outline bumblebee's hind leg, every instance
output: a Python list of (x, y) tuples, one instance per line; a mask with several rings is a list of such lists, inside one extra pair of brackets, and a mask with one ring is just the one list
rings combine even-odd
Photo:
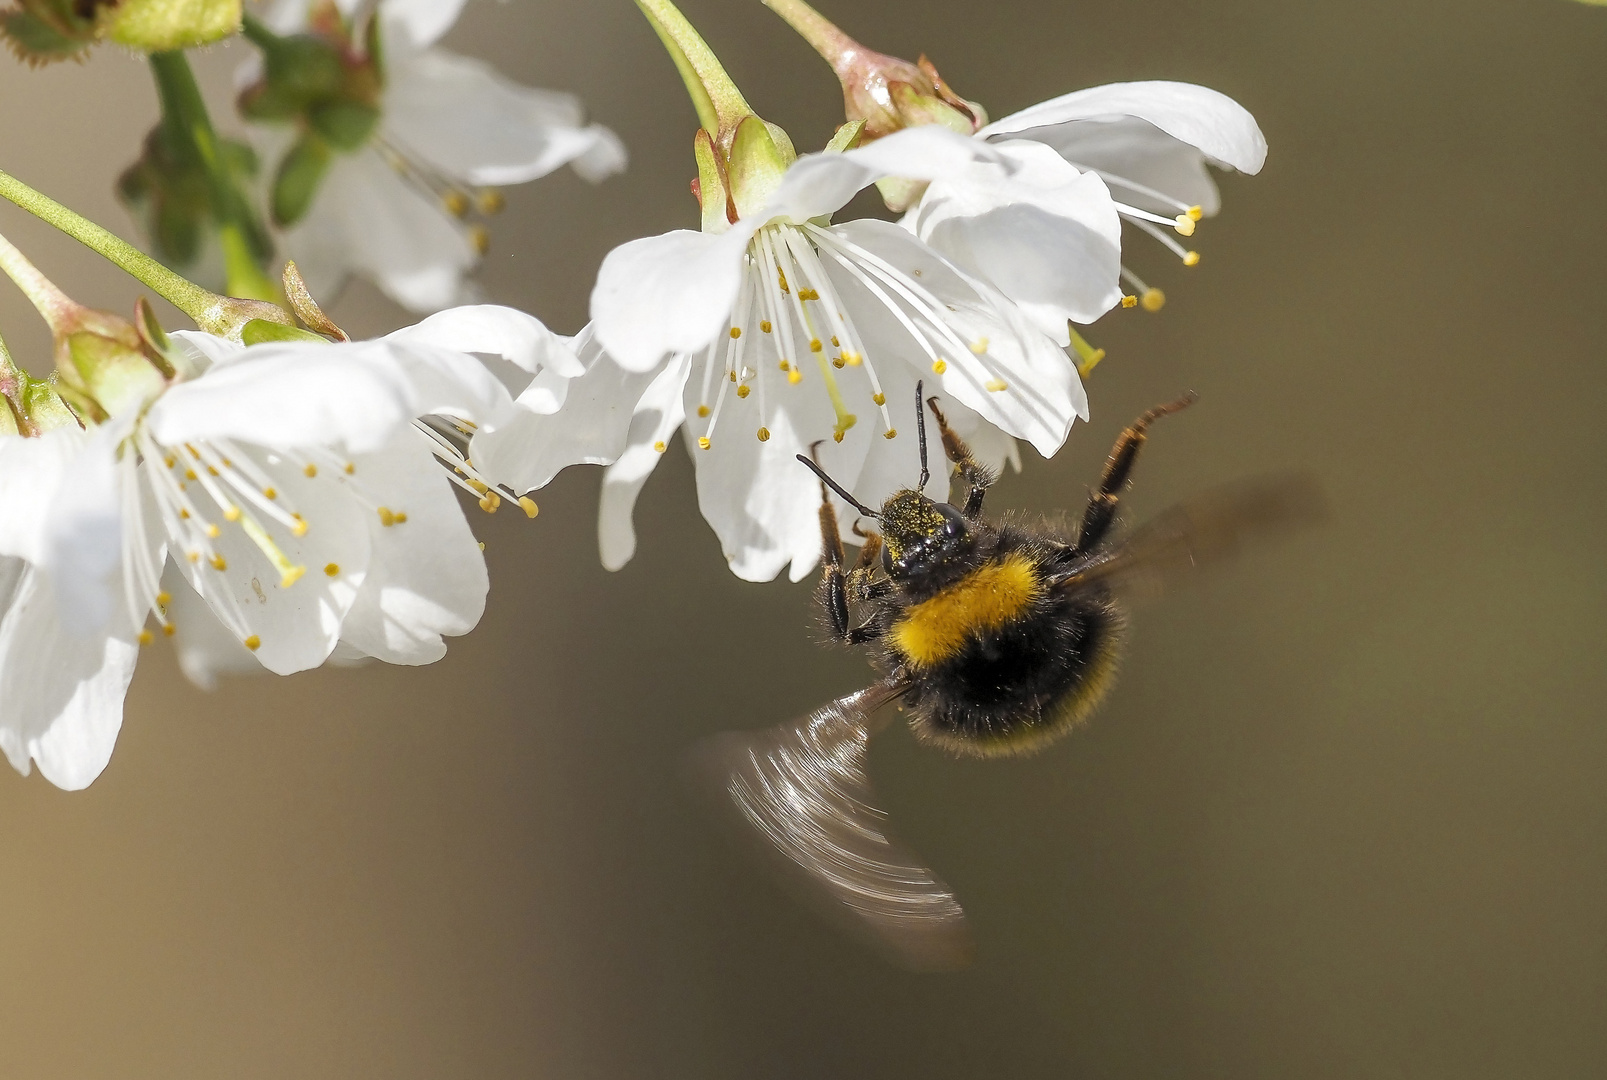
[(975, 460), (967, 444), (952, 431), (937, 404), (937, 397), (931, 397), (926, 400), (937, 422), (946, 457), (956, 466), (956, 473), (967, 487), (967, 493), (961, 509), (966, 517), (975, 518), (980, 514), (987, 490), (998, 480), (993, 470)]
[(1099, 486), (1091, 495), (1072, 554), (1085, 554), (1105, 539), (1114, 521), (1121, 492), (1128, 482), (1139, 451), (1147, 440), (1147, 429), (1154, 421), (1183, 409), (1194, 403), (1196, 395), (1192, 391), (1177, 400), (1148, 410), (1119, 435), (1106, 462)]

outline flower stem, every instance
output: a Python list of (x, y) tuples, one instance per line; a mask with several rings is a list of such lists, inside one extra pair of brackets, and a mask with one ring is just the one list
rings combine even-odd
[(281, 309), (264, 303), (221, 296), (189, 281), (114, 234), (53, 200), (7, 173), (0, 171), (0, 195), (82, 243), (125, 271), (178, 308), (206, 332), (227, 336), (238, 332), (240, 325), (249, 318), (261, 318), (288, 323), (291, 318)]
[(665, 45), (676, 65), (696, 108), (703, 128), (727, 144), (740, 123), (753, 112), (708, 45), (670, 0), (635, 0)]
[(820, 14), (804, 0), (761, 0), (765, 5), (774, 11), (808, 42), (824, 58), (836, 68), (845, 60), (851, 61), (854, 56), (864, 51), (861, 45)]
[(224, 256), (228, 290), (234, 296), (276, 302), (280, 297), (275, 283), (265, 273), (250, 250), (249, 236), (261, 232), (226, 166), (207, 108), (184, 51), (151, 52), (149, 59), (162, 104), (164, 124), (172, 140), (201, 165), (208, 182), (209, 194)]
[(18, 287), (44, 318), (54, 332), (71, 312), (78, 306), (47, 278), (4, 236), (0, 236), (0, 268)]

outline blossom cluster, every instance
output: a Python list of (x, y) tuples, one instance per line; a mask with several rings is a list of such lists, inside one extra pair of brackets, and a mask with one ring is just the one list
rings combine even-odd
[[(1200, 257), (1181, 242), (1221, 206), (1210, 168), (1258, 172), (1267, 147), (1249, 112), (1216, 91), (1180, 82), (1135, 82), (1080, 89), (990, 122), (982, 106), (959, 97), (924, 57), (915, 64), (865, 49), (799, 0), (767, 0), (832, 66), (842, 84), (846, 120), (823, 150), (806, 154), (749, 106), (703, 40), (667, 0), (636, 0), (667, 46), (699, 113), (692, 150), (699, 224), (622, 244), (598, 268), (589, 324), (565, 338), (513, 307), (476, 303), (472, 278), (504, 185), (530, 182), (566, 164), (596, 182), (625, 167), (622, 144), (565, 94), (519, 86), (481, 62), (439, 48), (463, 0), (276, 0), (260, 15), (231, 16), (256, 53), (240, 74), (237, 107), (253, 133), (250, 148), (217, 139), (178, 52), (151, 52), (165, 117), (119, 185), (161, 260), (203, 277), (201, 251), (219, 251), (227, 296), (191, 283), (1, 172), (0, 193), (90, 244), (193, 317), (199, 330), (164, 332), (142, 300), (133, 321), (76, 305), (0, 238), (0, 265), (33, 301), (55, 334), (55, 372), (35, 380), (0, 347), (0, 741), (14, 767), (71, 789), (89, 784), (109, 762), (140, 648), (171, 636), (186, 675), (206, 687), (227, 671), (295, 673), (339, 659), (427, 665), (480, 619), (490, 582), (459, 493), (484, 510), (537, 510), (529, 495), (571, 464), (604, 465), (598, 533), (602, 563), (618, 569), (635, 554), (634, 500), (678, 434), (696, 466), (698, 503), (735, 575), (753, 581), (806, 576), (820, 559), (819, 484), (794, 458), (810, 453), (847, 493), (869, 506), (914, 483), (920, 467), (911, 404), (921, 383), (984, 463), (1020, 467), (1019, 442), (1050, 457), (1090, 410), (1083, 379), (1101, 356), (1078, 331), (1117, 307), (1159, 308), (1164, 298), (1129, 266), (1127, 237), (1192, 267)], [(375, 340), (351, 341), (317, 306), (357, 274), (427, 319)], [(27, 18), (65, 35), (55, 52), (66, 56), (104, 35), (66, 23), (42, 0)], [(873, 186), (899, 219), (842, 216), (851, 199)], [(847, 543), (866, 525), (842, 513)]]

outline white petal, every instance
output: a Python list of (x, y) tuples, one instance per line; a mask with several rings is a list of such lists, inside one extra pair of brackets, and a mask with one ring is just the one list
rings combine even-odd
[(447, 651), (441, 636), (460, 636), (475, 627), (483, 612), (489, 583), (482, 552), (468, 526), (449, 482), (437, 465), (422, 435), (404, 430), (382, 453), (358, 457), (357, 467), (367, 490), (389, 507), (405, 512), (408, 520), (386, 527), (377, 517), (369, 521), (370, 563), (360, 591), (341, 628), (341, 641), (387, 663), (418, 665), (438, 661)]
[[(405, 33), (414, 46), (426, 46), (432, 44), (445, 34), (458, 19), (465, 0), (383, 0), (380, 10), (387, 30), (394, 28)], [(359, 6), (361, 0), (339, 0), (343, 11), (348, 15)]]
[[(1035, 329), (1012, 303), (985, 284), (964, 275), (908, 231), (885, 221), (859, 220), (831, 226), (831, 234), (857, 246), (901, 272), (930, 296), (936, 310), (966, 348), (936, 348), (947, 369), (940, 377), (942, 393), (958, 399), (1009, 434), (1031, 442), (1044, 456), (1051, 456), (1063, 442), (1075, 417), (1088, 415), (1086, 397), (1073, 365), (1054, 341)], [(825, 264), (866, 341), (867, 353), (879, 364), (895, 358), (907, 359), (920, 371), (926, 355), (901, 324), (863, 284), (831, 259)], [(985, 388), (995, 378), (1004, 385), (999, 391)]]
[(172, 387), (150, 408), (147, 425), (158, 440), (169, 446), (211, 438), (233, 438), (282, 450), (311, 446), (343, 447), (350, 453), (368, 453), (387, 443), (396, 431), (421, 415), (441, 413), (492, 425), (501, 422), (513, 408), (510, 396), (494, 374), (465, 352), (433, 345), (426, 334), (412, 340), (403, 335), (377, 341), (321, 344), (275, 343), (251, 347), (229, 362), (217, 364), (199, 379)]
[(522, 86), (504, 77), (483, 62), (437, 49), (420, 52), (403, 51), (392, 58), (392, 71), (385, 99), (385, 136), (410, 158), (427, 164), (443, 175), (466, 185), (504, 185), (528, 182), (565, 164), (588, 158), (585, 168), (594, 174), (614, 161), (623, 166), (618, 140), (606, 128), (583, 126), (581, 105), (573, 95)]
[(1120, 301), (1121, 226), (1118, 212), (1103, 181), (1091, 173), (1081, 173), (1050, 148), (1034, 142), (1010, 141), (996, 147), (1014, 166), (1013, 171), (994, 163), (977, 163), (959, 175), (932, 183), (908, 222), (921, 238), (965, 271), (990, 283), (1017, 303), (1035, 326), (1064, 346), (1070, 343), (1066, 322), (1091, 323)]
[(162, 588), (171, 598), (165, 613), (174, 630), (171, 640), (182, 672), (195, 685), (204, 690), (216, 690), (218, 675), (261, 674), (266, 670), (252, 653), (222, 624), (209, 606), (195, 590), (171, 558), (166, 565), (161, 581)]
[(211, 544), (226, 566), (220, 571), (175, 543), (175, 560), (188, 580), (225, 624), (242, 629), (240, 640), (253, 635), (260, 639), (255, 659), (269, 670), (282, 675), (319, 666), (330, 654), (340, 635), (340, 627), (362, 584), (370, 559), (369, 520), (375, 512), (362, 504), (358, 494), (368, 495), (365, 474), (359, 465), (350, 476), (335, 468), (323, 468), (311, 479), (295, 464), (254, 447), (236, 446), (240, 453), (250, 456), (272, 481), (284, 506), (294, 506), (309, 525), (305, 535), (296, 539), (284, 530), (272, 530), (279, 548), (293, 565), (305, 567), (305, 574), (286, 588), (281, 573), (238, 523), (217, 522), (221, 532)]
[(449, 309), (430, 316), (413, 326), (389, 334), (389, 340), (427, 343), (441, 348), (500, 357), (533, 375), (546, 366), (571, 379), (584, 371), (567, 338), (552, 332), (533, 316), (512, 308), (496, 305), (475, 305)]
[(26, 775), (33, 759), (50, 782), (70, 791), (84, 788), (100, 774), (109, 761), (122, 720), (123, 700), (137, 660), (138, 648), (126, 626), (116, 635), (75, 636), (61, 626), (52, 589), (43, 572), (14, 559), (0, 558), (0, 745), (15, 768)]
[[(565, 382), (561, 399), (540, 375), (519, 399), (512, 419), (497, 429), (476, 434), (471, 444), (471, 458), (483, 475), (520, 493), (545, 486), (562, 469), (575, 464), (611, 464), (624, 450), (636, 404), (659, 373), (657, 368), (639, 372), (624, 369), (605, 352), (589, 326), (573, 339), (577, 355), (586, 368), (585, 375)], [(550, 413), (556, 397), (563, 407)]]
[(663, 455), (665, 448), (685, 417), (682, 393), (689, 368), (689, 360), (682, 354), (672, 359), (650, 384), (637, 403), (630, 421), (626, 448), (604, 472), (600, 502), (598, 530), (601, 562), (609, 570), (620, 570), (633, 556), (636, 549), (636, 537), (632, 520), (635, 501), (641, 489)]
[[(1156, 81), (1108, 84), (1077, 91), (1028, 108), (985, 127), (979, 134), (983, 138), (1010, 135), (1048, 143), (1074, 163), (1130, 179), (1185, 202), (1200, 205), (1208, 215), (1220, 208), (1216, 188), (1204, 166), (1206, 162), (1252, 174), (1260, 171), (1266, 156), (1266, 141), (1250, 113), (1230, 98), (1207, 88), (1185, 83)], [(1175, 208), (1117, 186), (1114, 190), (1119, 200), (1156, 212), (1175, 213)]]
[(40, 565), (48, 559), (47, 519), (50, 507), (75, 462), (92, 440), (91, 434), (72, 427), (54, 429), (37, 438), (26, 438), (14, 435), (0, 436), (0, 504), (5, 510), (0, 515), (0, 555), (18, 556)]
[(458, 302), (463, 292), (463, 275), (479, 261), (464, 231), (436, 200), (420, 192), (388, 166), (377, 151), (371, 148), (336, 158), (307, 217), (285, 235), (286, 246), (316, 293), (331, 294), (339, 283), (315, 279), (309, 271), (327, 267), (367, 275), (391, 298), (413, 311), (436, 311)]
[(114, 419), (93, 432), (80, 453), (75, 457), (50, 503), (45, 523), (46, 549), (38, 564), (48, 572), (60, 606), (60, 617), (69, 632), (85, 635), (104, 630), (115, 611), (126, 606), (120, 587), (125, 528), (134, 528), (123, 516), (123, 474), (119, 466), (118, 445), (126, 435), (129, 420)]
[(745, 224), (717, 236), (683, 229), (632, 241), (613, 249), (603, 260), (590, 302), (594, 328), (600, 343), (622, 368), (640, 372), (656, 367), (668, 353), (697, 351), (725, 329), (738, 294), (744, 263), (744, 250), (754, 228)]

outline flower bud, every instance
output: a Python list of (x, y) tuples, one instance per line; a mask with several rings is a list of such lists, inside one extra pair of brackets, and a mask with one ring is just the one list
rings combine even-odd
[(145, 343), (134, 324), (116, 315), (75, 304), (58, 312), (51, 322), (55, 340), (56, 367), (67, 396), (75, 405), (88, 406), (93, 421), (143, 407), (163, 390), (168, 382), (157, 361), (147, 354)]
[[(156, 255), (171, 268), (186, 268), (195, 265), (208, 231), (218, 218), (205, 165), (175, 141), (166, 125), (160, 123), (147, 134), (140, 158), (120, 175), (116, 188), (119, 198), (137, 219), (141, 219)], [(219, 138), (222, 163), (238, 188), (246, 188), (259, 169), (253, 149), (242, 143)], [(250, 230), (247, 240), (254, 256), (266, 261), (271, 249), (268, 237), (258, 230)]]

